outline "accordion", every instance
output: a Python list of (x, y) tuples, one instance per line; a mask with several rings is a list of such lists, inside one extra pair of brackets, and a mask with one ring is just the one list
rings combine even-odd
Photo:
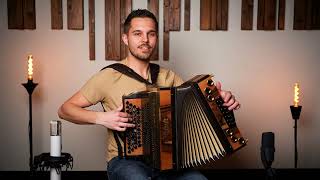
[(123, 103), (124, 109), (130, 116), (131, 121), (135, 124), (135, 128), (129, 128), (125, 131), (124, 144), (124, 157), (141, 157), (145, 163), (153, 168), (164, 170), (174, 169), (177, 170), (204, 165), (230, 155), (246, 145), (248, 141), (241, 134), (236, 124), (233, 112), (223, 106), (223, 101), (214, 83), (212, 75), (198, 75), (179, 86), (167, 88), (155, 87), (148, 88), (146, 91), (142, 91), (123, 96)]

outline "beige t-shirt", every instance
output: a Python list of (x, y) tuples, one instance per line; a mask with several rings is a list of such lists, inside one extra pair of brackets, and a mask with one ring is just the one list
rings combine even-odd
[[(92, 76), (84, 85), (80, 91), (84, 96), (90, 103), (95, 104), (101, 102), (105, 110), (108, 111), (114, 110), (120, 106), (122, 102), (122, 96), (127, 95), (133, 92), (141, 91), (146, 90), (146, 85), (119, 72), (111, 68), (106, 68)], [(157, 85), (161, 87), (169, 87), (178, 86), (183, 83), (183, 80), (173, 72), (170, 70), (160, 67), (160, 69), (157, 81)], [(118, 155), (118, 150), (116, 142), (113, 135), (112, 130), (108, 129), (107, 140), (107, 144), (106, 159), (108, 161), (114, 157)], [(120, 62), (121, 63), (127, 65), (127, 60), (125, 59)], [(151, 77), (149, 72), (149, 82)]]

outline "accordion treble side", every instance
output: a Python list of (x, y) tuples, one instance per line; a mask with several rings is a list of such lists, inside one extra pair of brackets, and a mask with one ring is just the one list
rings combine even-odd
[(234, 114), (225, 107), (217, 89), (214, 84), (212, 75), (197, 75), (180, 86), (169, 88), (159, 88), (155, 87), (151, 88), (146, 91), (137, 92), (123, 97), (124, 110), (131, 115), (131, 121), (137, 126), (126, 130), (124, 142), (124, 156), (129, 157), (139, 156), (150, 166), (161, 170), (176, 169), (180, 169), (192, 167), (197, 167), (222, 158), (235, 152), (247, 144), (247, 140), (243, 138), (236, 124)]

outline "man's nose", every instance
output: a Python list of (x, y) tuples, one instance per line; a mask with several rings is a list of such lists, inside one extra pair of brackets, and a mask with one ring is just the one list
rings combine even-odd
[(144, 42), (148, 42), (149, 40), (149, 38), (147, 34), (143, 34), (142, 37), (142, 41)]

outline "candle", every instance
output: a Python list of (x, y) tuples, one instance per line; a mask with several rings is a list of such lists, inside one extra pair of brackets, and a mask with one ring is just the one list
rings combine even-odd
[(294, 88), (294, 107), (298, 107), (299, 97), (299, 89), (300, 91), (299, 84), (297, 83), (295, 83)]
[(28, 55), (28, 80), (32, 80), (33, 79), (32, 74), (33, 76), (33, 56), (32, 55)]

